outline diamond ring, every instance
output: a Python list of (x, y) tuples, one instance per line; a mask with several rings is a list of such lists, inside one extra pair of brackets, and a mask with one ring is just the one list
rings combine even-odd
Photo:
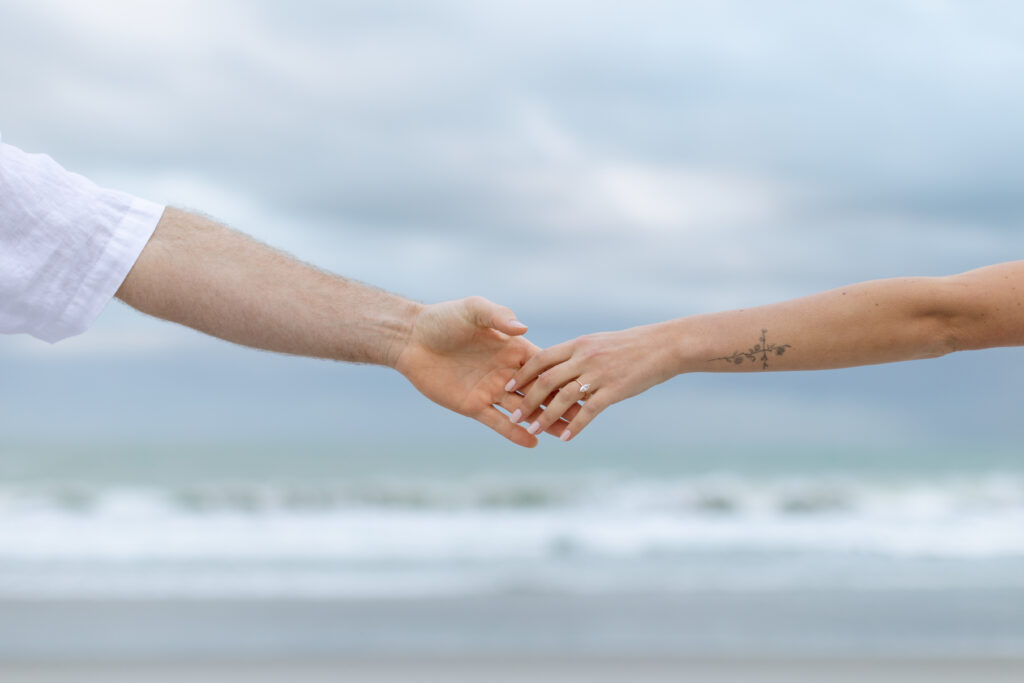
[(579, 392), (586, 394), (590, 389), (590, 383), (584, 384), (578, 379), (573, 380), (578, 383), (580, 386)]

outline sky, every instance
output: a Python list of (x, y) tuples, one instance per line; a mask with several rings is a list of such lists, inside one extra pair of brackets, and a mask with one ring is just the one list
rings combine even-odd
[[(1020, 257), (1023, 252), (1024, 44), (1024, 8), (1013, 2), (351, 2), (6, 0), (0, 10), (0, 125), (5, 143), (50, 156), (99, 183), (202, 212), (319, 266), (426, 302), (479, 294), (513, 307), (537, 344), (550, 345), (578, 335), (703, 312), (762, 304), (872, 278), (948, 274)], [(371, 445), (380, 449), (422, 442), (513, 455), (483, 428), (426, 403), (399, 377), (385, 370), (281, 357), (239, 348), (142, 316), (114, 302), (88, 334), (52, 346), (24, 337), (0, 337), (0, 437), (12, 444), (214, 439)], [(924, 362), (820, 373), (682, 377), (609, 410), (570, 446), (546, 442), (542, 450), (643, 447), (681, 449), (725, 447), (1016, 448), (1024, 435), (1016, 404), (1024, 374), (1018, 349), (961, 354)]]

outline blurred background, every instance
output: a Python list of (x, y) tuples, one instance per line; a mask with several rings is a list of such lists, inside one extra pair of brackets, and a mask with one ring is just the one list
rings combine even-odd
[[(967, 353), (916, 363), (808, 374), (686, 375), (610, 409), (571, 445), (548, 438), (532, 452), (505, 444), (484, 428), (426, 402), (394, 372), (248, 351), (141, 315), (115, 302), (87, 335), (50, 346), (25, 337), (0, 337), (0, 654), (2, 660), (383, 655), (1003, 656), (1024, 654), (1024, 466), (1019, 399), (1024, 373), (1019, 349)], [(100, 184), (208, 214), (321, 267), (427, 302), (480, 294), (512, 307), (542, 347), (585, 333), (721, 309), (756, 305), (876, 277), (952, 274), (1024, 254), (1024, 128), (1024, 9), (1012, 2), (262, 2), (6, 0), (0, 10), (0, 129), (5, 143), (48, 155)]]

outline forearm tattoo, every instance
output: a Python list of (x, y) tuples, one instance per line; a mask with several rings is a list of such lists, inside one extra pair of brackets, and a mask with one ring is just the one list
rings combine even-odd
[(743, 364), (744, 360), (748, 360), (755, 363), (760, 360), (762, 364), (762, 369), (768, 369), (768, 365), (769, 356), (780, 356), (784, 354), (787, 349), (791, 348), (791, 344), (767, 344), (767, 329), (761, 329), (760, 342), (756, 344), (747, 351), (736, 351), (730, 355), (711, 359), (707, 362), (716, 361), (724, 361), (739, 365)]

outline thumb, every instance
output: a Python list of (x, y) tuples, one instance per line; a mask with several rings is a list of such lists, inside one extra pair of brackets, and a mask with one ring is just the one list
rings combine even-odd
[(470, 320), (479, 327), (491, 328), (513, 336), (523, 335), (527, 330), (527, 326), (518, 320), (511, 309), (494, 303), (482, 297), (470, 297), (465, 300)]

